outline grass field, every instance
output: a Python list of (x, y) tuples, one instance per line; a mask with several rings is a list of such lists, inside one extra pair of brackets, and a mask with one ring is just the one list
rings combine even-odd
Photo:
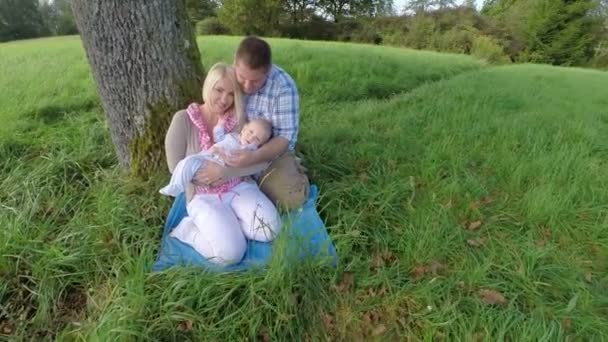
[[(202, 340), (221, 341), (244, 340), (419, 340), (508, 341), (608, 340), (608, 76), (606, 72), (535, 65), (491, 66), (465, 56), (350, 44), (271, 40), (276, 61), (294, 76), (302, 94), (300, 148), (311, 178), (322, 190), (318, 207), (338, 250), (341, 264), (335, 270), (315, 263), (289, 267), (277, 256), (267, 271), (220, 275), (193, 268), (177, 268), (152, 275), (145, 270), (154, 262), (169, 201), (156, 193), (168, 176), (164, 170), (147, 182), (130, 179), (118, 169), (109, 133), (78, 37), (0, 43), (0, 340)], [(230, 61), (239, 39), (223, 37), (198, 38), (205, 67), (218, 60)]]

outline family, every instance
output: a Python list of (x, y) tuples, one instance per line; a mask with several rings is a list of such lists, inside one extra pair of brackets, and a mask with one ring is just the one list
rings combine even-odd
[(288, 210), (300, 207), (308, 197), (309, 181), (294, 153), (299, 127), (299, 95), (294, 81), (284, 70), (272, 63), (271, 49), (267, 41), (251, 36), (242, 40), (236, 52), (233, 65), (218, 62), (209, 69), (202, 90), (203, 104), (194, 103), (174, 115), (165, 137), (166, 162), (172, 175), (169, 184), (159, 190), (161, 194), (176, 197), (185, 191), (187, 199), (187, 216), (171, 231), (171, 236), (189, 245), (209, 261), (221, 265), (230, 265), (240, 262), (247, 249), (247, 240), (267, 242), (273, 240), (281, 230), (281, 220), (278, 209)]

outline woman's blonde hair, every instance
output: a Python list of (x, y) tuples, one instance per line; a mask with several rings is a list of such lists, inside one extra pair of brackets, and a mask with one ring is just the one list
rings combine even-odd
[(216, 83), (220, 80), (224, 78), (228, 79), (234, 89), (233, 109), (237, 119), (235, 128), (232, 130), (238, 133), (246, 121), (243, 102), (243, 94), (236, 78), (236, 74), (233, 66), (222, 62), (220, 62), (213, 65), (208, 72), (203, 85), (202, 92), (203, 101), (207, 103), (211, 97), (211, 93)]

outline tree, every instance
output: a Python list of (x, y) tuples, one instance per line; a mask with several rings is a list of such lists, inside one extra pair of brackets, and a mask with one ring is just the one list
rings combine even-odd
[(42, 17), (38, 9), (38, 0), (0, 0), (0, 42), (12, 40), (32, 38), (48, 34), (48, 30), (45, 25)]
[(40, 12), (51, 34), (56, 35), (70, 35), (78, 33), (75, 21), (74, 20), (70, 4), (70, 0), (44, 0), (40, 2)]
[(456, 1), (454, 0), (435, 0), (431, 3), (437, 8), (440, 9), (444, 9), (454, 7), (456, 6)]
[(507, 32), (507, 39), (511, 45), (521, 46), (517, 49), (518, 60), (565, 65), (576, 65), (584, 63), (593, 55), (593, 50), (601, 30), (601, 19), (592, 13), (598, 9), (598, 3), (594, 0), (491, 0), (484, 4), (483, 12), (490, 17), (495, 18)]
[(281, 18), (283, 14), (283, 1), (279, 0), (225, 0), (222, 6), (218, 12), (218, 17), (222, 25), (229, 27), (232, 32), (237, 34), (276, 35), (279, 31)]
[(86, 53), (109, 124), (120, 165), (131, 169), (133, 175), (145, 177), (157, 171), (164, 163), (163, 142), (166, 129), (174, 112), (195, 100), (200, 100), (203, 71), (192, 26), (188, 24), (185, 0), (168, 1), (160, 0), (104, 1), (72, 0), (72, 8)]
[(200, 21), (209, 17), (215, 16), (218, 8), (218, 3), (213, 0), (186, 0), (186, 4), (188, 16), (192, 24), (195, 24)]
[(476, 1), (474, 0), (465, 0), (463, 4), (463, 6), (467, 8), (476, 9)]
[(350, 14), (350, 5), (351, 1), (347, 0), (319, 0), (319, 7), (324, 13), (328, 15), (332, 18), (335, 23), (339, 22), (343, 18)]
[(432, 0), (407, 0), (409, 1), (405, 4), (404, 11), (407, 12), (412, 12), (415, 14), (423, 14), (427, 12), (433, 4)]
[(318, 0), (284, 0), (285, 10), (288, 14), (291, 19), (292, 24), (302, 23), (312, 17), (316, 8)]
[(589, 14), (598, 5), (592, 0), (535, 0), (533, 4), (529, 18), (526, 24), (524, 33), (528, 41), (528, 47), (529, 51), (538, 55), (541, 61), (561, 65), (577, 65), (586, 62), (593, 54), (593, 50), (600, 23)]
[(370, 17), (389, 16), (394, 14), (393, 5), (393, 0), (358, 0), (356, 1), (351, 1), (350, 6), (350, 14), (356, 16)]

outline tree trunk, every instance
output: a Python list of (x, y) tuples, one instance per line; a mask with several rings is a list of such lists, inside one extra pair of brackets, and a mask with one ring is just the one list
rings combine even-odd
[(193, 30), (188, 20), (185, 0), (72, 0), (73, 12), (111, 130), (112, 140), (115, 146), (120, 165), (131, 170), (132, 174), (145, 178), (164, 166), (164, 154), (163, 139), (173, 113), (182, 108), (192, 101), (201, 101), (201, 87), (204, 74)]

